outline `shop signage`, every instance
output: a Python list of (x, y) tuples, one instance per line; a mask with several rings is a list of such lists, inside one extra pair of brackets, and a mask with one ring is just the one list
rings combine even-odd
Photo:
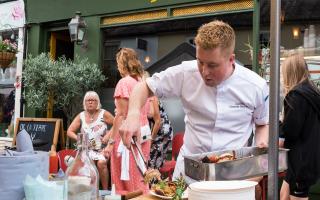
[(60, 144), (62, 148), (64, 145), (64, 139), (62, 119), (52, 118), (17, 118), (17, 120), (15, 128), (15, 132), (13, 142), (13, 144), (15, 144), (15, 140), (17, 133), (24, 129), (25, 130), (29, 133), (35, 150), (50, 151), (53, 144), (53, 147), (55, 151), (59, 138), (60, 140)]
[(23, 0), (19, 0), (17, 1), (13, 1), (5, 3), (1, 3), (0, 6), (0, 31), (5, 30), (9, 30), (21, 27), (24, 27), (25, 21), (25, 17), (24, 4)]

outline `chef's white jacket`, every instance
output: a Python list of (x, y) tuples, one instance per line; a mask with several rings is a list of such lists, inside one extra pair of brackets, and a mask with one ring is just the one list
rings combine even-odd
[(156, 74), (146, 80), (148, 86), (154, 94), (161, 98), (172, 97), (180, 97), (185, 114), (185, 128), (184, 143), (180, 150), (173, 178), (178, 177), (180, 173), (184, 174), (184, 163), (183, 156), (193, 154), (228, 149), (234, 149), (246, 146), (255, 124), (260, 125), (268, 124), (269, 106), (269, 89), (265, 80), (252, 71), (237, 64), (233, 73), (230, 77), (215, 87), (206, 86), (199, 73), (196, 60), (183, 62), (179, 65), (171, 67), (164, 71)]

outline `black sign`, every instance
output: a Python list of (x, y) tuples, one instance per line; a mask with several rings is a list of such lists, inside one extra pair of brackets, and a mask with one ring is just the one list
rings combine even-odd
[(33, 146), (35, 150), (50, 151), (53, 144), (56, 147), (60, 130), (61, 124), (61, 119), (45, 118), (18, 118), (17, 121), (15, 131), (14, 144), (15, 142), (15, 138), (17, 133), (18, 135), (21, 130), (26, 130), (30, 136), (32, 140)]

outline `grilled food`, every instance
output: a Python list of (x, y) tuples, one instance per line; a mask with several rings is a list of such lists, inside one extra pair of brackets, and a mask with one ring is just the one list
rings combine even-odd
[(175, 193), (176, 189), (176, 185), (172, 182), (168, 181), (160, 181), (159, 183), (152, 186), (152, 188), (156, 194), (157, 194), (168, 197), (173, 197)]
[(150, 169), (150, 168), (145, 172), (144, 177), (144, 182), (150, 184), (151, 184), (160, 180), (161, 180), (161, 173), (156, 169)]
[(232, 154), (230, 153), (226, 153), (219, 155), (217, 155), (205, 156), (202, 160), (203, 163), (219, 163), (227, 161), (235, 160), (236, 159), (235, 157), (235, 153), (233, 150)]
[(157, 194), (160, 195), (167, 197), (171, 197), (172, 199), (173, 200), (181, 200), (182, 198), (183, 191), (186, 189), (186, 184), (185, 180), (181, 174), (179, 178), (178, 178), (174, 181), (168, 181), (168, 179), (164, 180), (159, 180), (158, 183), (152, 185), (151, 189)]

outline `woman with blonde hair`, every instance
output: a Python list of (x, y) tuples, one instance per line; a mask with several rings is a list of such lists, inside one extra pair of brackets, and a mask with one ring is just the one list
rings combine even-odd
[(114, 119), (113, 115), (109, 112), (101, 108), (100, 98), (96, 92), (92, 91), (87, 91), (83, 99), (83, 107), (84, 111), (78, 114), (72, 122), (69, 127), (67, 131), (67, 136), (76, 141), (77, 139), (77, 134), (80, 129), (84, 131), (88, 134), (89, 142), (90, 142), (89, 149), (89, 157), (96, 163), (99, 174), (102, 187), (104, 190), (108, 190), (109, 174), (107, 164), (107, 160), (104, 155), (104, 151), (102, 143), (104, 143), (103, 139), (106, 135), (107, 131), (107, 124), (112, 125)]
[[(120, 126), (127, 115), (129, 98), (135, 85), (143, 80), (143, 68), (139, 60), (136, 52), (130, 48), (121, 48), (116, 55), (118, 70), (122, 77), (116, 85), (114, 96), (116, 109), (116, 114), (114, 122), (113, 130), (108, 143), (113, 144), (113, 148), (109, 150), (111, 154), (111, 172), (112, 181), (115, 185), (116, 193), (123, 194), (134, 191), (139, 189), (146, 193), (148, 192), (148, 185), (144, 184), (142, 175), (139, 171), (133, 158), (133, 152), (139, 158), (138, 153), (129, 151), (123, 144), (118, 131)], [(151, 132), (148, 124), (147, 115), (147, 106), (145, 105), (141, 110), (140, 118), (141, 136), (142, 140), (138, 139), (141, 144), (142, 153), (145, 161), (149, 160), (150, 148), (150, 144)]]
[(287, 174), (281, 188), (281, 200), (294, 199), (308, 199), (309, 188), (320, 178), (320, 122), (320, 94), (319, 90), (312, 82), (309, 78), (309, 74), (308, 67), (302, 55), (294, 54), (285, 59), (281, 66), (282, 82), (283, 90), (285, 94), (284, 105), (284, 116), (283, 121), (280, 125), (280, 133), (284, 138), (284, 147), (290, 149), (288, 153), (288, 167)]

